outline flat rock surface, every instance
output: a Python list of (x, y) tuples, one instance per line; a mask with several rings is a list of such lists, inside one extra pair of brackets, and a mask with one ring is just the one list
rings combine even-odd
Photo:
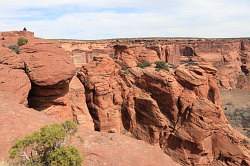
[(80, 128), (78, 132), (76, 137), (72, 141), (73, 145), (76, 145), (84, 155), (84, 165), (87, 166), (178, 166), (179, 164), (174, 161), (168, 156), (161, 151), (159, 147), (153, 146), (148, 144), (144, 142), (131, 137), (117, 134), (113, 133), (105, 133), (101, 132), (87, 131), (83, 128)]
[(55, 122), (57, 121), (48, 117), (43, 113), (42, 112), (38, 112), (32, 109), (29, 109), (20, 104), (17, 104), (14, 97), (8, 96), (10, 95), (1, 91), (0, 92), (0, 148), (0, 160), (6, 159), (8, 156), (8, 152), (11, 147), (17, 140), (18, 139), (23, 137), (33, 132), (34, 131), (38, 130), (42, 127), (51, 123)]

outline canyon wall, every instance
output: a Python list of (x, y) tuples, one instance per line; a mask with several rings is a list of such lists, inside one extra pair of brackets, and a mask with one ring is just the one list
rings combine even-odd
[(176, 65), (185, 63), (196, 62), (208, 62), (218, 69), (218, 76), (217, 74), (218, 85), (226, 89), (232, 89), (237, 88), (246, 89), (250, 89), (249, 85), (250, 77), (249, 79), (250, 59), (250, 39), (118, 39), (116, 40), (84, 41), (80, 41), (60, 40), (61, 46), (71, 54), (75, 63), (78, 67), (93, 60), (94, 56), (103, 54), (107, 54), (111, 57), (122, 60), (127, 67), (132, 67), (143, 61), (156, 62), (154, 61), (161, 60)]
[[(249, 62), (250, 58), (249, 49), (249, 41), (245, 39), (195, 39), (189, 40), (185, 39), (177, 40), (147, 40), (143, 39), (135, 40), (124, 40), (84, 41), (60, 41), (63, 48), (71, 54), (78, 69), (78, 76), (85, 88), (86, 101), (95, 126), (95, 130), (116, 133), (125, 133), (129, 131), (136, 138), (161, 147), (163, 151), (184, 165), (249, 165), (249, 150), (248, 143), (244, 143), (247, 139), (231, 127), (227, 120), (221, 107), (220, 88), (231, 89), (239, 88), (244, 89), (249, 89)], [(155, 64), (158, 60), (167, 62), (169, 67), (168, 71), (157, 70)], [(150, 62), (151, 66), (143, 68), (138, 67), (138, 63)]]
[(156, 65), (152, 65), (145, 68), (135, 67), (123, 68), (122, 61), (118, 61), (108, 56), (99, 55), (94, 57), (92, 62), (86, 64), (78, 71), (78, 76), (85, 88), (86, 101), (97, 131), (102, 131), (114, 133), (124, 133), (129, 132), (136, 138), (161, 147), (163, 151), (179, 162), (185, 165), (224, 165), (222, 164), (240, 165), (249, 164), (249, 154), (248, 145), (243, 142), (248, 139), (233, 129), (228, 122), (221, 107), (220, 92), (215, 79), (217, 69), (206, 63), (178, 65), (167, 70), (162, 69), (158, 70)]
[[(246, 166), (250, 165), (249, 139), (231, 127), (222, 110), (219, 86), (226, 88), (248, 88), (246, 83), (249, 69), (249, 40), (236, 39), (232, 40), (207, 40), (203, 39), (181, 40), (118, 40), (96, 41), (61, 41), (36, 38), (32, 32), (21, 31), (0, 33), (0, 125), (1, 144), (0, 158), (7, 157), (7, 151), (15, 140), (47, 124), (74, 119), (81, 127), (73, 142), (83, 153), (88, 152), (102, 158), (97, 165), (103, 165), (103, 163), (113, 163), (120, 159), (124, 162), (119, 165), (146, 165), (140, 161), (157, 162), (153, 165), (177, 165), (175, 161), (183, 165), (225, 165)], [(9, 45), (15, 45), (20, 37), (28, 38), (28, 43), (18, 47), (18, 52)], [(138, 67), (138, 64), (149, 62), (147, 66)], [(146, 155), (151, 154), (152, 161)], [(86, 140), (79, 140), (83, 135)], [(157, 65), (156, 61), (164, 61)], [(94, 129), (102, 133), (94, 133)], [(153, 149), (149, 144), (156, 145)]]

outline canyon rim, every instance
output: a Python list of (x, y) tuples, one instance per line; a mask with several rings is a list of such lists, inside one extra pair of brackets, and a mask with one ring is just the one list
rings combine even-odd
[[(84, 157), (83, 165), (102, 165), (139, 166), (150, 165), (154, 166), (191, 165), (202, 165), (221, 166), (225, 165), (246, 166), (250, 165), (249, 132), (249, 118), (250, 68), (250, 40), (246, 38), (224, 39), (190, 38), (142, 38), (99, 40), (87, 41), (74, 40), (44, 39), (35, 37), (33, 32), (25, 31), (0, 32), (0, 145), (0, 159), (8, 162), (8, 151), (16, 141), (46, 125), (71, 120), (78, 124), (79, 129), (69, 143), (77, 148)], [(16, 43), (21, 38), (25, 38), (29, 42), (18, 47), (18, 52), (10, 46)], [(245, 97), (241, 99), (233, 98), (236, 92)]]

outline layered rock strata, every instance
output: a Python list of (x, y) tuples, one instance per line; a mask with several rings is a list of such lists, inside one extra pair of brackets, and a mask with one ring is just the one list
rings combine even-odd
[(156, 38), (154, 39), (123, 39), (111, 40), (89, 41), (69, 41), (61, 40), (60, 42), (63, 48), (70, 53), (75, 60), (78, 66), (90, 62), (94, 56), (102, 54), (107, 54), (112, 57), (122, 60), (125, 66), (132, 67), (136, 66), (140, 61), (147, 61), (151, 62), (157, 60), (161, 60), (176, 65), (191, 62), (189, 61), (206, 62), (212, 63), (218, 70), (218, 74), (217, 77), (219, 86), (225, 89), (239, 88), (244, 89), (250, 89), (249, 84), (250, 44), (249, 39), (193, 39), (195, 38), (187, 39), (172, 39)]

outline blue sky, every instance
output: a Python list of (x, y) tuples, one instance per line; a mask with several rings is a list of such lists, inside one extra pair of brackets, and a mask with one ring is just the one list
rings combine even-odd
[(19, 30), (25, 26), (30, 30), (35, 32), (36, 36), (48, 38), (94, 39), (112, 38), (129, 37), (250, 37), (250, 0), (52, 0), (2, 0), (0, 3), (0, 31)]

